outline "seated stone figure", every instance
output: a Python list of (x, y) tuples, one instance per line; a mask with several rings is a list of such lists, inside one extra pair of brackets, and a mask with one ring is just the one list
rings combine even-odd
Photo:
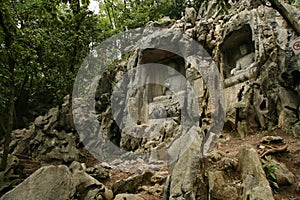
[[(175, 70), (176, 68), (177, 67), (170, 65), (174, 68), (169, 68), (168, 71), (168, 75), (165, 81), (165, 85), (166, 87), (164, 93), (164, 95), (173, 95), (173, 92), (177, 93), (186, 89), (186, 80), (183, 75), (179, 73), (179, 72)], [(171, 64), (175, 65), (177, 64), (173, 63)]]
[(255, 66), (255, 53), (253, 52), (248, 53), (247, 48), (245, 44), (240, 46), (240, 52), (242, 56), (241, 58), (236, 61), (236, 66), (231, 71), (231, 75), (235, 75), (247, 70)]

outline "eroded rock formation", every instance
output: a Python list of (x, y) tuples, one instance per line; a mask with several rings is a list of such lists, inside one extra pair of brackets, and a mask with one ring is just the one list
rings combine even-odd
[[(213, 2), (204, 2), (199, 10), (197, 20), (195, 16), (196, 11), (190, 8), (186, 10), (186, 16), (172, 25), (169, 29), (182, 32), (196, 39), (210, 54), (216, 63), (225, 86), (226, 106), (225, 129), (236, 131), (241, 138), (262, 129), (271, 129), (275, 127), (292, 129), (295, 133), (299, 126), (299, 75), (299, 56), (293, 54), (288, 43), (297, 36), (288, 26), (282, 16), (273, 9), (258, 2), (246, 1), (239, 1), (234, 3), (228, 15), (215, 16), (216, 8), (212, 6)], [(138, 81), (154, 79), (161, 83), (160, 76), (148, 77), (149, 71), (136, 71), (136, 79), (129, 81), (128, 94), (128, 111), (125, 107), (122, 113), (135, 113), (133, 122), (123, 121), (123, 130), (119, 130), (120, 146), (128, 150), (146, 149), (150, 147), (154, 149), (164, 145), (167, 139), (173, 139), (176, 143), (176, 135), (182, 135), (181, 125), (176, 118), (180, 113), (180, 106), (174, 101), (176, 94), (169, 93), (162, 85), (150, 85), (140, 89), (134, 87)], [(193, 65), (173, 54), (155, 48), (166, 44), (157, 44), (155, 40), (144, 40), (151, 41), (154, 49), (137, 49), (131, 58), (134, 62), (128, 62), (127, 69), (135, 68), (138, 64), (155, 63), (167, 65), (175, 69), (184, 77), (189, 80), (197, 93), (199, 109), (191, 113), (192, 118), (200, 118), (198, 126), (206, 133), (211, 122), (211, 114), (213, 110), (210, 106), (207, 88), (200, 74), (193, 77)], [(187, 175), (176, 173), (180, 171), (189, 174), (194, 169), (190, 169), (194, 161), (187, 161), (199, 155), (199, 151), (204, 135), (200, 129), (199, 134), (200, 141), (195, 145), (199, 147), (176, 160), (171, 173), (169, 199), (195, 198), (193, 189), (187, 185), (193, 185)], [(149, 135), (154, 132), (165, 133), (163, 137), (148, 141), (147, 138), (135, 138), (131, 136), (130, 132)], [(171, 86), (183, 91), (180, 76), (172, 76)], [(165, 124), (158, 129), (159, 119), (170, 117), (168, 121), (164, 120), (163, 123), (173, 127), (171, 131)], [(293, 6), (285, 5), (297, 18), (299, 11)], [(148, 26), (160, 26), (150, 22)], [(160, 73), (154, 73), (159, 75), (164, 76)]]
[[(113, 195), (108, 191), (106, 199), (116, 198), (141, 199), (138, 195), (118, 194), (127, 192), (134, 193), (143, 190), (152, 193), (165, 193), (165, 199), (245, 199), (274, 199), (272, 192), (258, 156), (252, 146), (242, 146), (238, 159), (225, 156), (225, 152), (211, 151), (221, 131), (210, 127), (221, 122), (213, 120), (215, 115), (224, 116), (224, 130), (236, 132), (238, 136), (243, 138), (262, 129), (272, 129), (276, 127), (290, 129), (295, 136), (299, 136), (300, 122), (300, 88), (299, 84), (300, 66), (299, 55), (294, 55), (288, 43), (296, 37), (283, 18), (273, 9), (265, 6), (258, 1), (243, 0), (232, 2), (232, 7), (226, 15), (218, 15), (212, 1), (204, 1), (198, 12), (192, 8), (187, 8), (185, 17), (175, 22), (171, 20), (167, 23), (149, 22), (145, 31), (155, 27), (165, 28), (166, 23), (169, 31), (162, 37), (170, 39), (162, 40), (158, 35), (145, 37), (141, 46), (134, 48), (129, 57), (105, 71), (99, 82), (95, 96), (96, 117), (102, 128), (101, 134), (95, 125), (86, 122), (92, 114), (85, 112), (85, 107), (73, 107), (73, 113), (85, 113), (81, 120), (84, 130), (91, 130), (95, 135), (77, 136), (67, 100), (61, 108), (53, 108), (44, 116), (38, 117), (29, 129), (14, 130), (11, 148), (10, 165), (2, 175), (7, 182), (1, 186), (1, 192), (5, 192), (16, 184), (11, 182), (20, 163), (20, 155), (34, 160), (35, 170), (43, 164), (62, 164), (69, 165), (74, 161), (82, 161), (83, 143), (87, 147), (93, 147), (100, 151), (90, 153), (110, 159), (111, 163), (102, 163), (101, 167), (83, 170), (77, 163), (67, 167), (45, 167), (36, 172), (35, 176), (45, 170), (64, 170), (65, 179), (73, 182), (64, 184), (71, 195), (75, 196), (77, 190), (87, 198), (93, 198), (107, 189), (98, 181), (91, 178), (84, 173), (89, 172), (99, 179), (104, 176), (98, 172), (102, 166), (107, 169), (117, 168), (126, 172), (139, 173), (113, 183)], [(224, 86), (225, 104), (212, 104), (213, 100), (219, 97), (210, 89), (217, 85), (208, 85), (205, 78), (197, 69), (197, 64), (207, 70), (215, 66), (220, 75), (220, 79)], [(192, 48), (187, 42), (176, 43), (176, 31), (192, 38), (209, 53), (201, 54), (203, 60), (197, 61), (192, 60), (189, 53)], [(292, 173), (288, 173), (284, 165), (278, 164), (281, 168), (277, 172), (278, 180), (282, 185), (293, 184), (295, 177)], [(107, 153), (103, 147), (108, 140), (118, 148), (123, 150), (123, 155)], [(221, 163), (225, 168), (205, 170), (206, 163)], [(222, 170), (242, 171), (238, 176), (228, 178)], [(285, 5), (299, 21), (300, 11), (289, 5)], [(167, 165), (168, 174), (159, 175), (148, 171), (158, 171)], [(73, 183), (74, 174), (86, 181)], [(14, 190), (26, 187), (29, 178)], [(143, 155), (142, 159), (135, 159), (135, 153)], [(233, 182), (226, 186), (224, 178)], [(121, 79), (127, 73), (131, 73), (129, 78)], [(172, 48), (179, 51), (175, 53), (167, 50)], [(282, 176), (285, 171), (289, 176)], [(6, 197), (13, 194), (7, 192)], [(213, 83), (216, 77), (211, 77)], [(189, 94), (193, 90), (194, 96)], [(107, 151), (114, 152), (114, 148)], [(10, 182), (6, 179), (11, 176)]]

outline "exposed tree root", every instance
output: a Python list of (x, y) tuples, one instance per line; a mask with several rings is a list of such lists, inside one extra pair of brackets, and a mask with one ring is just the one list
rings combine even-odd
[(261, 159), (262, 158), (267, 155), (270, 154), (278, 153), (286, 151), (288, 146), (286, 143), (284, 146), (276, 147), (269, 147), (272, 149), (267, 150), (260, 155)]

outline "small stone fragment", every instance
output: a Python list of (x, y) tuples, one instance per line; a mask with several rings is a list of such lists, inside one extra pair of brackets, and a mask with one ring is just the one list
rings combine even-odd
[(279, 136), (266, 136), (261, 139), (261, 143), (267, 144), (274, 143), (283, 143), (283, 138)]

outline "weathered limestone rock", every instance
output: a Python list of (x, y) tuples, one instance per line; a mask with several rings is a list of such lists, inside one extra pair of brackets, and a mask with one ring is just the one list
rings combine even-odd
[(207, 155), (208, 159), (209, 159), (213, 162), (216, 162), (221, 160), (225, 155), (225, 153), (221, 151), (217, 150), (214, 150)]
[(153, 175), (153, 173), (151, 172), (146, 172), (142, 174), (133, 175), (133, 176), (126, 179), (123, 179), (118, 181), (113, 184), (113, 192), (114, 194), (127, 193), (135, 193), (138, 189), (140, 187), (146, 185), (150, 185), (151, 183), (151, 178)]
[(10, 200), (37, 199), (41, 200), (58, 199), (70, 199), (79, 195), (81, 199), (91, 199), (93, 198), (103, 200), (113, 200), (113, 193), (109, 190), (102, 184), (95, 179), (84, 172), (81, 164), (77, 162), (73, 162), (70, 167), (70, 170), (66, 165), (52, 166), (46, 166), (41, 168), (35, 172), (24, 181), (12, 190), (2, 196), (0, 200)]
[(116, 200), (143, 200), (145, 199), (139, 196), (140, 195), (132, 194), (119, 194), (113, 199)]
[(1, 200), (15, 200), (32, 199), (49, 200), (64, 199), (68, 199), (75, 193), (75, 189), (72, 180), (73, 177), (67, 166), (48, 166), (39, 169), (29, 177), (23, 182), (15, 188), (1, 197)]
[(50, 109), (46, 115), (37, 117), (33, 125), (31, 125), (28, 129), (16, 130), (12, 133), (13, 138), (11, 144), (11, 151), (16, 155), (21, 155), (25, 156), (52, 164), (56, 163), (57, 164), (71, 163), (72, 161), (77, 160), (78, 161), (81, 154), (77, 146), (77, 137), (72, 130), (71, 126), (71, 122), (67, 120), (69, 113), (69, 105), (65, 103), (60, 111), (57, 107)]
[[(199, 161), (200, 149), (201, 143), (203, 139), (203, 135), (201, 135), (201, 131), (197, 130), (197, 128), (192, 128), (190, 131), (195, 133), (195, 137), (194, 137), (192, 142), (188, 148), (182, 148), (182, 146), (188, 144), (178, 138), (179, 144), (173, 146), (181, 150), (178, 155), (175, 152), (173, 156), (179, 160), (176, 160), (171, 168), (170, 172), (171, 176), (170, 177), (168, 191), (170, 200), (181, 199), (194, 199), (195, 195), (194, 186), (196, 178), (194, 172), (199, 167), (199, 163), (196, 162)], [(176, 143), (176, 140), (173, 142)]]
[(234, 158), (224, 157), (221, 161), (223, 165), (225, 170), (236, 170), (238, 166), (238, 162), (237, 159)]
[[(107, 189), (104, 185), (94, 178), (86, 173), (84, 169), (80, 163), (75, 161), (70, 165), (70, 169), (73, 175), (72, 181), (75, 186), (76, 190), (76, 193), (78, 193), (82, 196), (86, 196), (86, 194), (89, 198), (90, 196), (95, 195), (94, 197), (98, 197), (97, 196), (101, 197), (105, 200), (112, 200), (113, 196), (113, 195), (112, 191)], [(87, 196), (86, 199), (88, 199)]]
[(153, 184), (157, 184), (160, 185), (166, 182), (166, 181), (168, 174), (167, 172), (157, 172), (151, 177), (151, 181)]
[(250, 145), (247, 144), (242, 146), (239, 152), (239, 166), (240, 168), (243, 181), (243, 188), (242, 199), (245, 200), (274, 200), (273, 194), (268, 181), (267, 179), (258, 155), (255, 149)]
[[(284, 19), (273, 9), (267, 7), (258, 1), (234, 1), (228, 15), (217, 16), (218, 10), (213, 4), (218, 1), (203, 1), (197, 15), (194, 9), (187, 8), (184, 17), (180, 20), (176, 21), (170, 29), (182, 32), (197, 39), (205, 48), (216, 62), (225, 85), (226, 105), (226, 125), (243, 137), (250, 133), (254, 133), (261, 128), (269, 128), (277, 125), (282, 126), (292, 127), (299, 122), (299, 88), (293, 82), (300, 69), (296, 56), (287, 48), (289, 41), (295, 37), (294, 32), (286, 26)], [(160, 147), (171, 142), (179, 149), (184, 145), (175, 140), (183, 134), (180, 116), (182, 112), (179, 98), (177, 103), (171, 89), (186, 91), (180, 76), (170, 74), (163, 80), (162, 71), (152, 67), (149, 71), (142, 69), (136, 69), (133, 78), (126, 83), (124, 98), (127, 104), (116, 111), (116, 119), (121, 119), (121, 128), (117, 129), (113, 119), (109, 114), (110, 110), (109, 100), (111, 88), (104, 82), (100, 84), (99, 88), (110, 88), (96, 95), (99, 103), (104, 102), (105, 106), (99, 104), (99, 118), (108, 136), (114, 143), (127, 150), (137, 152), (150, 151), (150, 162), (160, 160)], [(179, 56), (155, 47), (170, 46), (184, 54), (192, 48), (183, 43), (179, 49), (176, 45), (176, 38), (170, 33), (165, 33), (164, 38), (172, 38), (175, 42), (165, 43), (161, 42), (158, 36), (143, 38), (142, 45), (136, 49), (127, 64), (126, 69), (134, 69), (140, 64), (159, 63), (173, 68), (189, 81), (196, 92), (196, 102), (200, 108), (196, 109), (191, 101), (187, 101), (187, 107), (192, 111), (191, 118), (199, 118), (199, 127), (204, 131), (208, 131), (211, 123), (210, 119), (215, 108), (210, 105), (209, 92), (200, 74), (188, 63)], [(170, 167), (172, 169), (169, 188), (170, 198), (188, 198), (192, 193), (191, 168), (193, 155), (198, 153), (195, 149), (209, 146), (202, 143), (202, 137), (183, 154), (179, 154), (175, 147), (168, 149), (171, 158), (176, 158)], [(138, 83), (146, 80), (158, 80), (170, 87), (154, 86), (137, 87)], [(229, 167), (236, 168), (236, 162), (224, 160)], [(210, 64), (203, 59), (200, 66), (209, 68)], [(117, 82), (120, 78), (120, 73), (116, 73), (111, 78)], [(296, 9), (288, 7), (295, 16), (300, 16)], [(131, 113), (131, 119), (122, 119), (123, 115)], [(147, 27), (163, 26), (156, 23), (149, 23)], [(252, 184), (248, 175), (246, 185)], [(124, 72), (117, 65), (116, 70)], [(148, 75), (154, 73), (155, 77)], [(212, 144), (217, 136), (212, 139)], [(299, 129), (293, 128), (294, 132)], [(102, 97), (102, 93), (107, 95)]]
[(300, 137), (300, 122), (299, 122), (295, 124), (292, 130), (294, 136), (296, 137)]
[(290, 128), (295, 124), (299, 121), (298, 116), (298, 108), (300, 104), (299, 99), (298, 101), (299, 96), (293, 91), (289, 90), (285, 90), (287, 89), (281, 87), (279, 91), (279, 98), (282, 103), (281, 104), (281, 109), (279, 114), (278, 125), (281, 128)]
[[(294, 78), (299, 71), (300, 67), (296, 57), (290, 53), (290, 49), (286, 48), (289, 42), (288, 34), (295, 34), (291, 30), (284, 26), (285, 22), (281, 16), (272, 9), (267, 8), (259, 3), (254, 5), (252, 1), (245, 0), (234, 3), (229, 16), (224, 16), (210, 22), (216, 29), (211, 33), (217, 38), (215, 44), (212, 48), (214, 53), (213, 54), (217, 61), (224, 78), (225, 89), (226, 98), (227, 102), (226, 106), (228, 111), (226, 120), (233, 130), (237, 130), (242, 137), (254, 131), (260, 127), (267, 127), (277, 125), (280, 127), (292, 127), (299, 119), (297, 112), (299, 105), (299, 90)], [(207, 16), (212, 16), (215, 11), (211, 3), (204, 3), (199, 11), (198, 19), (208, 23)], [(289, 10), (294, 13), (299, 12), (294, 7), (286, 5)], [(211, 34), (206, 32), (206, 36), (200, 36), (206, 39), (205, 43), (213, 43), (207, 41), (207, 37)], [(198, 34), (203, 34), (203, 27), (198, 30)], [(272, 30), (268, 25), (272, 23)], [(275, 49), (280, 50), (279, 54)], [(226, 18), (226, 22), (222, 21)], [(237, 47), (244, 47), (240, 49)]]
[(163, 196), (164, 190), (164, 186), (162, 185), (156, 184), (153, 186), (141, 186), (143, 187), (139, 188), (139, 191), (146, 191), (147, 193), (157, 197), (159, 197)]
[(298, 183), (297, 186), (296, 190), (299, 194), (300, 192), (300, 183)]
[(266, 162), (265, 164), (268, 168), (269, 167), (272, 165), (276, 166), (274, 172), (276, 179), (277, 184), (280, 186), (286, 186), (291, 185), (295, 183), (295, 176), (286, 166), (286, 165), (277, 161), (272, 159), (272, 160)]
[(69, 109), (69, 97), (66, 97), (64, 103), (61, 108), (57, 107), (51, 109), (43, 116), (37, 117), (34, 122), (27, 128), (12, 131), (11, 135), (12, 139), (10, 145), (11, 156), (15, 158), (18, 163), (9, 159), (7, 170), (4, 171), (4, 177), (0, 176), (0, 187), (0, 193), (1, 195), (6, 191), (22, 181), (42, 166), (42, 164), (69, 164), (75, 160), (81, 160), (83, 152), (80, 149), (78, 142), (78, 136), (74, 130), (74, 126), (72, 122), (72, 116)]
[(236, 188), (230, 186), (226, 186), (226, 184), (223, 176), (223, 172), (221, 171), (209, 171), (208, 173), (209, 191), (209, 195), (211, 199), (215, 199), (226, 200), (224, 199), (237, 200), (238, 198), (238, 194)]
[(194, 25), (196, 21), (197, 13), (196, 15), (196, 10), (192, 7), (187, 7), (185, 10), (185, 21), (188, 23), (189, 22), (193, 24)]
[(96, 165), (96, 166), (88, 168), (85, 170), (87, 173), (98, 180), (106, 179), (109, 178), (109, 174), (108, 169), (104, 167), (101, 165)]
[(9, 153), (8, 157), (6, 169), (0, 172), (0, 194), (4, 193), (2, 192), (12, 187), (20, 180), (18, 180), (20, 177), (18, 175), (14, 174), (15, 169), (17, 168), (19, 164), (19, 160), (17, 157), (10, 154)]
[(152, 119), (165, 119), (168, 117), (179, 117), (180, 115), (180, 105), (177, 99), (172, 99), (172, 97), (164, 96), (163, 97), (167, 98), (165, 99), (158, 99), (158, 97), (154, 98), (153, 102), (149, 104), (149, 118)]
[(295, 175), (290, 171), (289, 170), (283, 163), (278, 163), (278, 167), (275, 171), (275, 174), (277, 182), (279, 186), (290, 185), (294, 184), (295, 182)]

